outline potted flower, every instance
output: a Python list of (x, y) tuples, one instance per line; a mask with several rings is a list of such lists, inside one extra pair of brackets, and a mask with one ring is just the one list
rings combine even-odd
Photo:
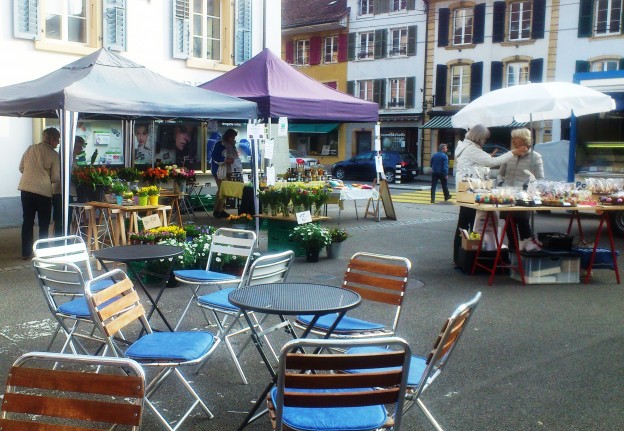
[(79, 202), (84, 202), (91, 200), (102, 201), (105, 188), (111, 185), (115, 176), (115, 172), (105, 166), (90, 166), (80, 166), (73, 168), (71, 176), (71, 180), (76, 186), (77, 197)]
[(110, 186), (111, 191), (115, 196), (117, 205), (122, 205), (123, 203), (123, 193), (126, 192), (126, 188), (123, 183), (116, 181)]
[(163, 183), (167, 181), (169, 175), (169, 171), (165, 169), (157, 167), (153, 168), (151, 167), (142, 172), (143, 178), (147, 183), (154, 185), (159, 183)]
[(168, 171), (168, 177), (172, 179), (174, 188), (174, 193), (186, 193), (186, 185), (187, 181), (195, 181), (195, 172), (184, 167), (179, 167), (176, 165), (169, 165), (164, 168)]
[[(227, 254), (219, 252), (216, 256), (213, 256), (213, 260), (211, 262), (210, 270), (220, 272), (237, 276), (241, 276), (243, 272), (246, 258), (241, 256)], [(260, 253), (254, 252), (250, 257), (250, 265), (256, 258), (260, 256)]]
[(299, 244), (306, 252), (306, 260), (309, 262), (318, 262), (319, 258), (320, 250), (331, 243), (331, 236), (329, 230), (316, 223), (307, 223), (296, 227), (289, 237)]
[(142, 172), (138, 169), (134, 167), (122, 167), (117, 172), (117, 177), (122, 181), (128, 183), (128, 188), (130, 188), (132, 183), (137, 183), (141, 180), (142, 176)]
[(151, 185), (144, 188), (147, 189), (147, 190), (149, 205), (158, 205), (158, 200), (160, 192), (159, 186)]
[(326, 249), (328, 258), (334, 259), (339, 258), (342, 244), (349, 236), (346, 230), (341, 228), (330, 228), (329, 231), (331, 239), (331, 243), (325, 247)]
[(254, 218), (249, 214), (243, 213), (239, 215), (231, 215), (226, 219), (232, 226), (232, 228), (241, 229), (247, 229), (250, 225)]
[(138, 205), (142, 206), (146, 206), (148, 203), (148, 188), (146, 187), (140, 187), (136, 193), (138, 197)]

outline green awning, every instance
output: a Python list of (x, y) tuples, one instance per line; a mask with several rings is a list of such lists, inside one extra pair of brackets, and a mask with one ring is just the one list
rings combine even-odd
[[(434, 116), (421, 127), (423, 129), (434, 129), (453, 128), (451, 121), (451, 116)], [(516, 128), (525, 127), (527, 123), (519, 123), (514, 120), (510, 124), (503, 126), (499, 127), (503, 127)]]
[(288, 133), (307, 133), (309, 134), (314, 133), (328, 133), (334, 130), (339, 127), (340, 123), (316, 123), (296, 124), (288, 123)]

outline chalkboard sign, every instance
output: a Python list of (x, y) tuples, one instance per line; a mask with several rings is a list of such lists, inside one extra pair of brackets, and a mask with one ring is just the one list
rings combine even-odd
[(381, 180), (379, 186), (379, 192), (387, 218), (394, 220), (398, 220), (397, 219), (390, 192), (388, 184), (386, 180)]

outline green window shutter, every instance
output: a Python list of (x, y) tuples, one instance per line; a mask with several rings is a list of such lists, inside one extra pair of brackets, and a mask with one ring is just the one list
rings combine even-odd
[(386, 105), (385, 96), (385, 87), (386, 83), (385, 79), (375, 79), (373, 82), (373, 101), (378, 103), (380, 109), (385, 109)]
[(581, 60), (577, 60), (575, 64), (575, 73), (580, 73), (589, 72), (590, 70), (590, 65), (589, 61)]
[(33, 40), (38, 38), (38, 0), (13, 0), (13, 34), (15, 38), (21, 38)]
[(543, 67), (544, 61), (541, 57), (537, 59), (530, 60), (529, 71), (529, 80), (533, 83), (539, 83), (543, 81)]
[(414, 108), (415, 104), (415, 77), (407, 77), (406, 80), (406, 91), (405, 104), (405, 108), (408, 109)]
[(235, 5), (235, 29), (234, 52), (234, 64), (239, 65), (245, 62), (251, 58), (252, 31), (251, 23), (252, 19), (251, 14), (251, 0), (236, 0)]
[(408, 35), (407, 54), (408, 56), (412, 56), (416, 55), (417, 49), (417, 26), (409, 26), (408, 29)]
[(374, 58), (376, 59), (383, 58), (385, 55), (387, 50), (386, 47), (386, 38), (387, 30), (383, 29), (375, 30), (374, 37)]
[(103, 3), (103, 45), (104, 47), (114, 51), (125, 51), (126, 49), (127, 22), (126, 17), (126, 0), (105, 0)]
[(545, 9), (546, 7), (545, 0), (533, 0), (532, 11), (532, 18), (531, 39), (544, 39), (545, 21)]
[(407, 5), (407, 10), (416, 10), (416, 0), (408, 0)]
[(485, 23), (485, 3), (480, 3), (475, 6), (474, 11), (474, 21), (473, 43), (477, 44), (484, 43)]
[(438, 26), (438, 42), (437, 47), (443, 47), (448, 46), (449, 42), (449, 33), (450, 13), (450, 9), (446, 8), (442, 8), (437, 12), (439, 13)]
[(492, 41), (493, 43), (497, 43), (504, 42), (505, 38), (505, 22), (506, 6), (505, 2), (500, 1), (496, 1), (493, 5), (493, 18)]
[(352, 81), (347, 81), (347, 94), (354, 96), (356, 96), (355, 93), (355, 81), (351, 80)]
[(187, 59), (189, 56), (190, 30), (190, 9), (189, 0), (173, 0), (172, 4), (173, 8), (173, 50), (172, 55), (174, 58)]
[(594, 0), (580, 0), (579, 5), (578, 37), (591, 37), (593, 33), (593, 20)]
[(503, 78), (503, 68), (504, 66), (502, 62), (494, 61), (491, 64), (491, 73), (490, 92), (502, 88)]
[(436, 74), (435, 97), (435, 106), (445, 106), (447, 97), (447, 65), (436, 65)]
[(349, 33), (348, 38), (348, 61), (354, 61), (355, 59), (356, 42), (356, 38), (357, 34), (355, 33)]
[(483, 62), (476, 62), (471, 65), (470, 86), (470, 100), (472, 101), (481, 96), (482, 94), (483, 67)]
[(378, 14), (385, 13), (389, 12), (389, 4), (388, 0), (375, 0), (374, 5), (374, 14)]

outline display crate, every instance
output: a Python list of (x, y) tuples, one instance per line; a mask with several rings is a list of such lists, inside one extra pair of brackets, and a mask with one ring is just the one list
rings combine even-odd
[(297, 225), (297, 221), (278, 220), (266, 219), (267, 225), (267, 235), (268, 239), (267, 246), (269, 252), (279, 252), (289, 250), (294, 251), (296, 257), (306, 256), (306, 251), (301, 245), (291, 239), (290, 236), (294, 229)]
[[(537, 252), (521, 252), (522, 265), (526, 284), (568, 284), (580, 282), (580, 255), (570, 251), (543, 251)], [(510, 252), (511, 265), (517, 265), (518, 261), (516, 252)], [(516, 280), (521, 281), (520, 273), (517, 271), (511, 271), (511, 278)]]

